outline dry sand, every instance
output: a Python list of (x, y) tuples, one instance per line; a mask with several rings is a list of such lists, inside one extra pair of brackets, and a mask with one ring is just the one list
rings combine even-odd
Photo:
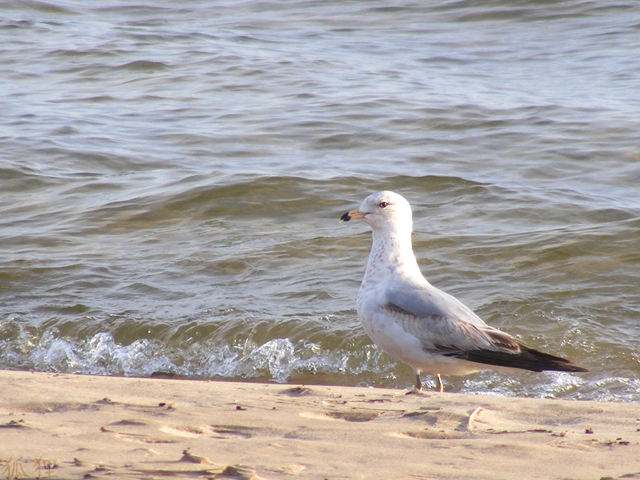
[(563, 479), (640, 478), (640, 405), (604, 403), (430, 393), (410, 396), (399, 390), (341, 387), (102, 377), (0, 371), (0, 478), (124, 478), (165, 479), (197, 478), (268, 479)]

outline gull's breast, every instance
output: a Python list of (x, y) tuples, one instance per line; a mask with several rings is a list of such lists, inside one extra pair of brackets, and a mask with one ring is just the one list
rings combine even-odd
[(389, 310), (384, 308), (378, 291), (371, 289), (361, 289), (358, 295), (357, 307), (358, 315), (366, 333), (377, 346), (394, 358), (410, 365), (414, 365), (417, 358), (422, 358), (425, 354), (421, 341), (414, 335), (403, 328), (401, 323), (397, 322), (394, 316), (389, 314)]

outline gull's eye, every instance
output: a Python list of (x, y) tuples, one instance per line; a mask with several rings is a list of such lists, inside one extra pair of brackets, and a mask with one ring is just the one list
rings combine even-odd
[(385, 201), (381, 202), (380, 201), (379, 206), (381, 208), (385, 208), (390, 204), (387, 202), (383, 202)]

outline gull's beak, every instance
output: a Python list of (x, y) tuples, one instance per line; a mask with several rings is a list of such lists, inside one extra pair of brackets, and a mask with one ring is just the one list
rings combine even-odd
[(365, 219), (364, 214), (357, 210), (351, 210), (342, 215), (340, 219), (340, 222), (345, 222), (349, 221), (353, 219)]

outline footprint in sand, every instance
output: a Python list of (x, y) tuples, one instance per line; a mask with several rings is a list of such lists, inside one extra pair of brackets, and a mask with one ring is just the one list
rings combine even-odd
[(167, 425), (160, 427), (160, 431), (171, 434), (177, 436), (189, 438), (198, 438), (205, 433), (208, 428), (207, 426), (172, 426)]
[(447, 440), (469, 438), (469, 435), (461, 432), (450, 432), (434, 430), (419, 430), (421, 431), (391, 432), (387, 433), (387, 435), (392, 437), (407, 438), (430, 440)]
[(303, 412), (299, 414), (302, 417), (323, 420), (341, 420), (351, 422), (367, 422), (373, 420), (379, 416), (381, 412), (361, 411), (329, 411), (325, 412)]
[(251, 438), (262, 431), (264, 433), (265, 429), (257, 427), (244, 426), (240, 425), (211, 425), (212, 431), (221, 437), (217, 438), (230, 438), (234, 437)]

